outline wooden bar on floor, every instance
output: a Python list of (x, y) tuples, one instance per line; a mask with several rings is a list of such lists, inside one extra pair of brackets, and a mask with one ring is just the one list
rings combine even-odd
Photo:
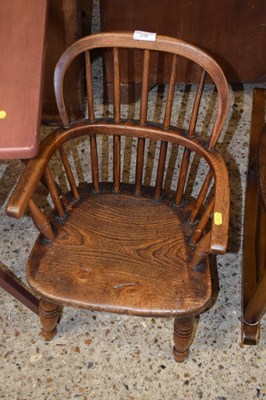
[(16, 281), (8, 274), (2, 270), (0, 270), (0, 286), (7, 292), (19, 301), (36, 314), (39, 315), (39, 300), (34, 296), (27, 290)]

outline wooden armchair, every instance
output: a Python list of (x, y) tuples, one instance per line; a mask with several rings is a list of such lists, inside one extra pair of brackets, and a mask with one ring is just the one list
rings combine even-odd
[[(67, 306), (146, 317), (174, 317), (174, 358), (180, 362), (186, 358), (192, 339), (195, 316), (199, 315), (209, 305), (212, 293), (210, 255), (225, 253), (228, 239), (229, 189), (227, 170), (222, 158), (214, 148), (224, 124), (228, 106), (228, 86), (222, 70), (210, 56), (196, 47), (179, 40), (158, 35), (154, 41), (135, 40), (132, 33), (101, 33), (83, 38), (67, 49), (56, 66), (54, 82), (57, 102), (63, 125), (43, 140), (38, 156), (29, 161), (7, 206), (8, 214), (19, 219), (28, 208), (35, 224), (40, 233), (31, 252), (27, 265), (27, 278), (31, 287), (40, 297), (40, 316), (43, 337), (48, 341), (54, 336), (61, 306)], [(126, 49), (136, 49), (143, 54), (143, 70), (140, 108), (137, 120), (122, 116), (120, 98), (119, 54)], [(170, 125), (175, 95), (175, 78), (179, 57), (187, 58), (199, 71), (199, 82), (195, 97), (188, 129)], [(63, 84), (66, 70), (71, 62), (81, 53), (85, 53), (88, 108), (88, 119), (80, 121), (70, 121), (63, 93)], [(113, 52), (113, 115), (106, 118), (96, 116), (95, 94), (93, 88), (91, 54), (95, 48)], [(167, 54), (166, 60), (170, 63), (170, 77), (162, 121), (155, 123), (149, 118), (149, 59), (158, 52)], [(206, 75), (217, 88), (217, 109), (208, 140), (204, 140), (196, 134), (196, 126)], [(72, 141), (75, 146), (77, 137), (87, 139), (90, 158), (90, 182), (78, 184), (75, 171), (68, 155), (67, 142)], [(170, 146), (177, 146), (182, 155), (177, 183), (174, 190), (164, 188), (168, 151)], [(193, 169), (190, 164), (195, 154), (205, 160), (206, 167), (203, 182), (196, 198), (186, 194), (186, 186)], [(107, 183), (100, 180), (99, 142), (104, 135), (112, 145), (112, 177)], [(154, 161), (155, 185), (143, 185), (143, 172), (146, 161), (146, 143), (152, 140), (158, 144), (158, 157)], [(135, 165), (133, 183), (121, 182), (122, 162), (129, 147), (124, 145), (124, 138), (132, 138), (131, 161)], [(39, 208), (33, 196), (40, 181), (48, 188), (53, 204), (51, 212), (45, 212)], [(53, 177), (49, 163), (55, 153), (59, 154), (65, 176), (68, 181), (68, 189), (60, 188), (58, 177)]]

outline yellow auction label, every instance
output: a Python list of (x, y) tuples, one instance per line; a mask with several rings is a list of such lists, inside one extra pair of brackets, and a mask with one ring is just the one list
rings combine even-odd
[(7, 114), (5, 110), (0, 110), (0, 119), (5, 119), (6, 118)]
[(214, 221), (215, 225), (222, 225), (222, 213), (218, 212), (214, 212)]

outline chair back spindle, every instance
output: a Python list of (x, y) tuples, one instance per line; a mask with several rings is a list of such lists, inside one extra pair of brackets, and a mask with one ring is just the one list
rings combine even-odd
[(56, 210), (59, 218), (63, 218), (65, 215), (65, 211), (60, 197), (56, 186), (49, 168), (47, 167), (44, 173), (44, 175), (46, 182), (48, 188), (51, 195), (52, 200)]
[[(146, 123), (147, 117), (148, 100), (149, 78), (150, 52), (150, 51), (146, 49), (144, 51), (142, 79), (141, 106), (140, 107), (140, 125), (144, 125)], [(143, 138), (138, 138), (137, 157), (136, 166), (135, 189), (135, 194), (139, 196), (141, 194), (144, 159), (145, 139)]]
[(206, 75), (207, 75), (205, 70), (203, 70), (201, 76), (197, 90), (195, 98), (191, 116), (190, 121), (189, 129), (188, 130), (188, 134), (189, 136), (193, 136), (195, 132), (196, 124), (197, 121), (200, 104), (203, 92), (204, 86), (206, 79)]
[(209, 170), (207, 175), (203, 183), (195, 204), (193, 209), (190, 215), (189, 220), (190, 224), (194, 224), (199, 214), (211, 184), (213, 178), (213, 174), (212, 170)]
[[(191, 151), (185, 147), (182, 159), (177, 187), (176, 196), (176, 206), (180, 206), (182, 202), (184, 189), (187, 178), (188, 168), (190, 159)], [(206, 78), (206, 72), (207, 71), (203, 70), (197, 90), (192, 111), (188, 132), (188, 136), (192, 137), (195, 132), (196, 125), (200, 104), (201, 99)]]
[(94, 104), (93, 87), (92, 75), (91, 62), (90, 51), (86, 51), (85, 54), (86, 75), (86, 87), (88, 103), (88, 114), (89, 120), (90, 122), (94, 122), (95, 118)]
[(171, 121), (172, 110), (174, 97), (175, 88), (176, 76), (177, 60), (177, 56), (174, 54), (172, 57), (171, 71), (168, 91), (166, 105), (164, 119), (164, 129), (168, 129), (170, 127)]
[(155, 193), (154, 195), (155, 199), (159, 199), (161, 195), (162, 191), (164, 174), (165, 169), (165, 165), (167, 152), (168, 143), (166, 141), (162, 141), (160, 151), (158, 165), (157, 169), (157, 173), (155, 189)]
[(90, 147), (91, 161), (92, 177), (92, 181), (93, 189), (95, 193), (99, 192), (99, 170), (98, 157), (97, 144), (96, 135), (90, 135)]
[(64, 167), (71, 191), (73, 199), (77, 200), (79, 197), (78, 189), (76, 185), (74, 177), (72, 171), (71, 167), (66, 154), (62, 147), (59, 148), (59, 153)]
[[(114, 84), (114, 88), (113, 92), (114, 96), (113, 102), (114, 106), (114, 120), (116, 123), (120, 122), (120, 83), (119, 60), (119, 53), (118, 48), (113, 48), (113, 70), (114, 74), (113, 78)], [(121, 163), (121, 143), (120, 136), (115, 135), (113, 145), (113, 189), (117, 194), (120, 190), (120, 185)]]
[[(86, 49), (85, 53), (86, 73), (86, 84), (88, 104), (88, 115), (90, 123), (95, 121), (94, 99), (93, 92), (92, 70), (91, 63), (90, 51)], [(98, 156), (96, 139), (96, 135), (90, 135), (90, 146), (91, 162), (92, 178), (93, 190), (98, 193), (99, 190), (99, 185)]]
[[(171, 70), (169, 84), (165, 110), (163, 126), (164, 126), (164, 129), (168, 129), (170, 127), (172, 111), (174, 96), (175, 89), (176, 71), (177, 58), (175, 54), (172, 57)], [(157, 173), (155, 189), (155, 199), (159, 199), (161, 195), (165, 168), (165, 164), (167, 152), (168, 144), (167, 142), (163, 141), (161, 144)]]

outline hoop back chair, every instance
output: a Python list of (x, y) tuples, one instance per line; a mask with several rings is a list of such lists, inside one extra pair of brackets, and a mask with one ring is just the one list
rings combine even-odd
[[(228, 107), (228, 86), (222, 70), (211, 57), (199, 49), (180, 40), (158, 35), (155, 41), (134, 40), (132, 33), (111, 33), (94, 34), (79, 40), (65, 51), (56, 65), (54, 80), (56, 99), (63, 124), (41, 142), (39, 154), (26, 165), (7, 207), (8, 214), (19, 219), (29, 209), (33, 221), (40, 233), (33, 247), (27, 263), (27, 278), (31, 287), (40, 297), (40, 316), (43, 337), (49, 341), (55, 334), (60, 309), (63, 305), (93, 310), (147, 317), (174, 317), (174, 358), (180, 362), (186, 358), (192, 340), (195, 318), (208, 307), (212, 295), (210, 255), (225, 253), (228, 239), (229, 193), (227, 170), (223, 159), (214, 148), (224, 124)], [(120, 52), (135, 49), (143, 53), (141, 98), (138, 118), (122, 117), (120, 97)], [(175, 96), (175, 77), (180, 57), (187, 59), (196, 65), (200, 72), (188, 129), (172, 126), (171, 121)], [(107, 118), (96, 117), (95, 96), (93, 85), (91, 54), (94, 49), (103, 49), (113, 53), (113, 114)], [(88, 119), (76, 121), (70, 120), (63, 92), (65, 73), (71, 62), (81, 53), (85, 53), (88, 108)], [(149, 69), (151, 57), (158, 52), (166, 54), (171, 63), (164, 115), (160, 123), (149, 120)], [(216, 115), (208, 138), (203, 139), (195, 132), (202, 95), (205, 87), (206, 75), (216, 87), (218, 102)], [(88, 142), (90, 158), (91, 180), (85, 184), (77, 182), (66, 144), (82, 137)], [(168, 151), (170, 146), (177, 146), (182, 154), (176, 188), (164, 189)], [(186, 186), (193, 169), (191, 163), (195, 154), (206, 163), (206, 172), (197, 196), (186, 195)], [(112, 177), (106, 183), (101, 180), (98, 142), (105, 135), (112, 146)], [(121, 182), (122, 158), (127, 149), (123, 144), (124, 137), (135, 141), (133, 183)], [(154, 164), (155, 184), (143, 185), (147, 140), (156, 142), (159, 150), (157, 160)], [(40, 180), (48, 188), (53, 204), (50, 211), (43, 211), (33, 198)], [(59, 154), (68, 187), (62, 189), (49, 164), (55, 153)]]

